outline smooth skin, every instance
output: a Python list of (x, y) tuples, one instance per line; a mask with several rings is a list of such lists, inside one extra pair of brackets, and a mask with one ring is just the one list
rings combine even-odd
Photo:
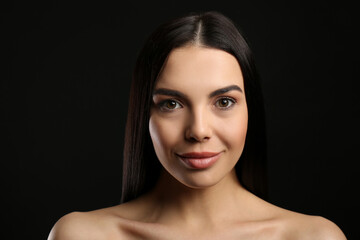
[[(155, 151), (163, 167), (159, 182), (152, 191), (132, 201), (116, 206), (89, 212), (75, 212), (64, 216), (54, 226), (49, 236), (49, 240), (134, 239), (205, 239), (239, 239), (246, 240), (255, 239), (326, 240), (342, 240), (347, 239), (340, 229), (332, 222), (322, 217), (305, 215), (280, 208), (264, 201), (243, 188), (237, 178), (234, 167), (242, 152), (245, 142), (248, 119), (242, 72), (236, 59), (232, 55), (220, 50), (193, 45), (176, 49), (171, 52), (157, 81), (154, 92), (149, 127)], [(189, 152), (220, 152), (220, 158), (210, 167), (202, 169), (192, 169), (177, 156)]]

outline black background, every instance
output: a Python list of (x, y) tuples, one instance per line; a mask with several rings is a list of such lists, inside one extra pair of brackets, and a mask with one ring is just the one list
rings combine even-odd
[(45, 239), (54, 223), (63, 215), (72, 211), (86, 211), (115, 205), (120, 201), (122, 149), (131, 73), (138, 53), (147, 36), (161, 23), (171, 18), (192, 11), (218, 10), (231, 18), (242, 30), (253, 50), (262, 80), (266, 108), (269, 146), (269, 178), (270, 202), (282, 207), (303, 213), (323, 216), (333, 221), (342, 229), (349, 239), (360, 239), (359, 232), (356, 228), (358, 223), (359, 186), (357, 163), (359, 159), (359, 82), (358, 58), (356, 32), (360, 31), (356, 21), (357, 7), (345, 1), (333, 3), (326, 1), (298, 2), (286, 1), (282, 3), (274, 1), (223, 1), (212, 1), (114, 2), (76, 2), (50, 1), (21, 3), (13, 2), (1, 6), (1, 39), (6, 41), (1, 46), (5, 69), (1, 78), (1, 137), (5, 141), (1, 146), (1, 178), (3, 206), (2, 216), (7, 223), (4, 228), (11, 232), (12, 239)]

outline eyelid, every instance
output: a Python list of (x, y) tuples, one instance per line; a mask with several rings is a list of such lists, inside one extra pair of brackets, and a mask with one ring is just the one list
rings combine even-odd
[[(217, 98), (216, 97), (215, 105), (214, 103), (215, 107), (216, 107), (221, 110), (228, 110), (232, 108), (237, 102), (237, 100), (235, 98), (227, 96), (221, 96)], [(216, 106), (219, 101), (223, 99), (225, 99), (230, 101), (233, 103), (230, 106), (226, 107), (220, 107)]]
[(178, 108), (171, 109), (167, 108), (166, 110), (166, 107), (164, 105), (169, 102), (172, 101), (176, 102), (180, 107), (179, 108), (183, 108), (183, 107), (182, 103), (178, 100), (173, 98), (168, 98), (170, 99), (165, 99), (160, 101), (160, 102), (156, 104), (160, 110), (166, 112), (170, 112), (175, 110), (178, 109)]

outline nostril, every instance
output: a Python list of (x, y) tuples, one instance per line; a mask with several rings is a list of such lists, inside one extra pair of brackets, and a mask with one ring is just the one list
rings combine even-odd
[(191, 142), (203, 142), (208, 140), (211, 138), (208, 136), (204, 136), (202, 137), (194, 135), (191, 134), (187, 139)]

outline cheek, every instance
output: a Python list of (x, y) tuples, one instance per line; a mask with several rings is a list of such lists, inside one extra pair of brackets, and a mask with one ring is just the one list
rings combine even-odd
[(157, 116), (150, 116), (149, 127), (150, 134), (154, 147), (155, 151), (160, 159), (165, 155), (171, 151), (176, 144), (180, 136), (180, 128), (179, 124), (175, 121), (170, 120), (161, 118)]
[(222, 129), (219, 133), (223, 141), (227, 146), (228, 149), (231, 150), (236, 157), (240, 157), (241, 154), (244, 146), (246, 137), (248, 121), (247, 111), (242, 111), (242, 112), (235, 116), (230, 119), (227, 119), (223, 124), (224, 127)]

